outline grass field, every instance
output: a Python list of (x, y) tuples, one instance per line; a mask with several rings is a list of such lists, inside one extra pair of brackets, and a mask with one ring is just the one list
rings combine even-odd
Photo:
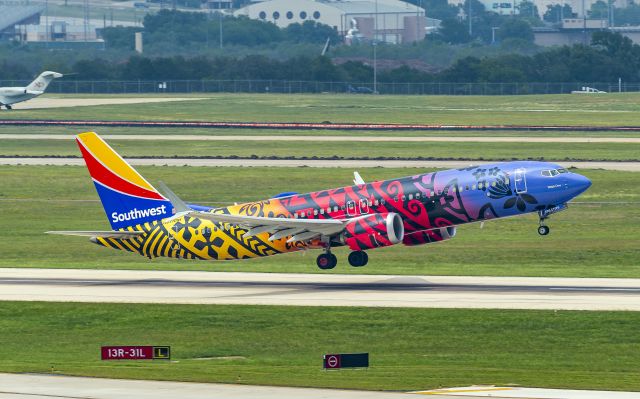
[[(549, 95), (483, 97), (479, 96), (367, 96), (323, 94), (319, 95), (231, 94), (207, 94), (199, 95), (204, 100), (146, 104), (98, 106), (94, 107), (50, 109), (16, 110), (2, 114), (3, 118), (138, 120), (195, 120), (218, 121), (267, 121), (397, 123), (446, 124), (470, 124), (483, 125), (506, 124), (545, 125), (595, 125), (599, 126), (640, 125), (640, 94), (636, 93), (593, 96)], [(136, 97), (132, 94), (123, 97)]]
[(46, 134), (67, 135), (71, 137), (79, 133), (87, 131), (95, 131), (103, 135), (190, 135), (215, 136), (219, 135), (246, 136), (311, 136), (315, 137), (334, 136), (345, 136), (354, 137), (363, 136), (396, 137), (434, 136), (445, 137), (565, 137), (640, 137), (640, 132), (626, 131), (539, 131), (535, 130), (527, 131), (506, 130), (501, 131), (461, 130), (413, 131), (363, 130), (323, 130), (245, 129), (173, 128), (161, 128), (147, 127), (143, 128), (127, 127), (100, 127), (87, 125), (83, 126), (62, 127), (56, 126), (0, 126), (0, 135), (7, 134)]
[[(398, 246), (370, 251), (370, 265), (360, 269), (347, 267), (345, 249), (336, 250), (340, 263), (333, 272), (341, 273), (555, 276), (595, 277), (640, 277), (640, 249), (637, 244), (640, 221), (640, 174), (627, 172), (581, 171), (595, 183), (568, 211), (553, 216), (550, 220), (551, 234), (545, 238), (536, 234), (537, 219), (534, 215), (486, 223), (482, 231), (477, 224), (460, 227), (457, 237), (445, 243), (411, 248)], [(46, 230), (101, 230), (110, 228), (85, 167), (2, 166), (0, 171), (0, 203), (4, 214), (12, 216), (0, 218), (0, 267), (38, 267), (236, 271), (291, 272), (315, 273), (320, 272), (315, 265), (315, 252), (283, 255), (253, 261), (216, 263), (167, 259), (148, 260), (142, 257), (100, 247), (82, 238), (44, 235)], [(228, 168), (140, 167), (139, 171), (153, 183), (161, 179), (184, 199), (196, 203), (227, 204), (266, 198), (283, 191), (305, 192), (348, 184), (352, 178), (350, 170), (338, 169), (280, 168)], [(362, 176), (368, 180), (403, 176), (421, 172), (416, 169), (377, 169), (361, 169)]]
[[(492, 160), (501, 161), (531, 159), (552, 161), (579, 160), (635, 161), (640, 159), (640, 143), (571, 143), (570, 145), (554, 143), (504, 143), (452, 142), (346, 142), (328, 143), (321, 140), (315, 141), (264, 141), (258, 142), (236, 141), (176, 141), (124, 140), (120, 141), (111, 139), (109, 143), (117, 152), (126, 157), (234, 157), (267, 157), (272, 156), (281, 157), (362, 158), (402, 158), (406, 159), (425, 158), (449, 159)], [(74, 140), (1, 140), (0, 155), (19, 156), (79, 156), (77, 145)]]
[[(588, 389), (640, 390), (637, 356), (640, 349), (639, 312), (583, 312), (353, 308), (323, 308), (252, 306), (151, 305), (0, 302), (0, 329), (2, 333), (1, 372), (56, 373), (102, 377), (370, 389), (403, 391), (450, 386), (489, 384)], [(172, 362), (103, 362), (99, 361), (100, 345), (168, 345), (172, 347)], [(322, 372), (322, 353), (370, 352), (371, 367), (367, 370)]]

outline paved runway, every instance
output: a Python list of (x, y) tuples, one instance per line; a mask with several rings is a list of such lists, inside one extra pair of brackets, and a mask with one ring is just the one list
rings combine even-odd
[[(463, 137), (455, 135), (447, 136), (424, 136), (420, 137), (410, 136), (335, 136), (319, 135), (313, 136), (291, 135), (265, 136), (237, 135), (145, 135), (138, 134), (133, 135), (100, 135), (106, 140), (193, 141), (273, 141), (332, 142), (470, 142), (493, 143), (519, 143), (523, 142), (532, 143), (640, 143), (640, 138), (624, 137), (527, 137), (523, 136), (503, 137)], [(75, 140), (75, 134), (0, 134), (0, 140)]]
[(126, 398), (145, 399), (257, 399), (298, 399), (302, 398), (317, 399), (418, 399), (419, 395), (442, 396), (448, 399), (461, 399), (475, 397), (488, 397), (502, 399), (640, 399), (640, 392), (623, 392), (549, 389), (510, 387), (476, 386), (453, 388), (408, 393), (306, 388), (277, 387), (223, 384), (93, 378), (35, 374), (12, 374), (0, 373), (0, 398), (15, 399), (59, 398), (64, 399), (122, 399)]
[[(159, 166), (194, 166), (217, 167), (305, 167), (370, 168), (380, 167), (389, 168), (405, 168), (410, 167), (430, 169), (443, 168), (461, 168), (488, 162), (490, 161), (420, 160), (328, 160), (275, 159), (207, 159), (185, 158), (126, 158), (129, 163), (136, 166), (142, 165)], [(81, 158), (17, 157), (0, 158), (0, 165), (47, 165), (60, 166), (67, 165), (84, 166), (84, 162)], [(581, 169), (597, 169), (640, 172), (640, 162), (604, 162), (562, 161), (559, 163), (566, 167), (573, 167)]]
[(47, 398), (70, 399), (231, 399), (417, 399), (417, 395), (412, 394), (330, 389), (298, 388), (219, 384), (111, 379), (29, 374), (0, 374), (0, 399), (43, 399)]
[(240, 273), (191, 272), (179, 271), (148, 271), (0, 268), (0, 300), (138, 303), (217, 304), (394, 307), (439, 308), (549, 309), (576, 310), (617, 310), (640, 311), (640, 279), (605, 279), (418, 276), (312, 274)]
[(154, 103), (176, 101), (183, 101), (200, 100), (203, 98), (189, 97), (184, 98), (178, 97), (168, 97), (164, 98), (150, 97), (124, 98), (125, 97), (105, 98), (57, 98), (48, 96), (46, 97), (40, 97), (13, 105), (14, 110), (38, 109), (59, 108), (63, 108), (83, 106), (116, 105), (136, 104), (145, 103)]

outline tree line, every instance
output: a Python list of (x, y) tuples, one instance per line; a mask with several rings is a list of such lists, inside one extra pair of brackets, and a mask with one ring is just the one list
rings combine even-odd
[[(379, 82), (412, 83), (449, 82), (471, 83), (516, 82), (615, 82), (620, 78), (628, 82), (640, 82), (640, 46), (618, 33), (602, 31), (594, 33), (591, 45), (576, 45), (551, 48), (532, 55), (508, 54), (486, 57), (462, 57), (448, 67), (435, 72), (426, 72), (405, 66), (389, 70), (378, 70)], [(365, 82), (373, 81), (373, 68), (370, 62), (352, 61), (336, 64), (327, 56), (297, 56), (282, 60), (275, 59), (264, 55), (252, 55), (241, 57), (220, 56), (216, 57), (196, 56), (147, 57), (136, 55), (124, 60), (113, 60), (105, 58), (89, 58), (58, 65), (55, 70), (78, 73), (64, 78), (68, 80), (197, 80), (203, 79), (222, 80), (246, 79)], [(5, 79), (32, 79), (29, 67), (6, 57), (0, 64)]]
[[(424, 72), (404, 66), (396, 69), (379, 71), (378, 76), (379, 81), (400, 83), (421, 82), (603, 82), (613, 82), (621, 78), (626, 81), (640, 82), (640, 46), (618, 33), (603, 31), (594, 33), (591, 45), (576, 45), (553, 48), (530, 56), (511, 54), (483, 58), (465, 57), (453, 63), (450, 67), (435, 73)], [(309, 57), (301, 56), (282, 61), (259, 55), (253, 55), (241, 58), (223, 57), (209, 58), (205, 57), (185, 58), (180, 56), (151, 58), (132, 56), (126, 62), (115, 63), (99, 59), (78, 61), (72, 68), (79, 74), (71, 78), (83, 80), (103, 80), (118, 79), (122, 80), (234, 79), (303, 80), (330, 81), (368, 82), (373, 81), (373, 66), (369, 63), (350, 61), (336, 66), (330, 58), (323, 56)]]

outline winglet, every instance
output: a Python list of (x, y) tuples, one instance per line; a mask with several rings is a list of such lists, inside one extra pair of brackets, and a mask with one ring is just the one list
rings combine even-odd
[(163, 181), (159, 181), (158, 186), (161, 193), (170, 201), (174, 208), (176, 214), (184, 212), (190, 212), (194, 210), (190, 207), (182, 200), (171, 190), (169, 188)]
[(353, 181), (355, 185), (363, 185), (367, 184), (365, 182), (357, 171), (354, 171), (354, 179)]

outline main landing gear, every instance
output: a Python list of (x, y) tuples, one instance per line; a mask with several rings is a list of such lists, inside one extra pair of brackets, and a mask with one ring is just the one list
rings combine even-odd
[(9, 105), (4, 104), (0, 104), (0, 108), (1, 110), (2, 106), (5, 106), (7, 110), (11, 110), (13, 108)]
[(325, 270), (333, 269), (337, 264), (337, 257), (330, 252), (328, 250), (327, 252), (322, 254), (317, 257), (317, 265), (320, 269)]
[(550, 228), (546, 225), (544, 223), (545, 218), (540, 218), (538, 230), (538, 234), (542, 236), (545, 236), (549, 234), (550, 230)]
[(368, 256), (366, 252), (362, 251), (354, 251), (349, 254), (348, 259), (349, 264), (354, 267), (361, 267), (366, 265), (368, 261)]
[[(334, 268), (337, 264), (337, 257), (327, 250), (326, 252), (318, 256), (316, 262), (318, 267), (323, 270), (329, 270)], [(360, 267), (365, 266), (368, 262), (368, 256), (366, 252), (362, 251), (354, 251), (349, 254), (348, 259), (349, 264), (354, 267)]]

